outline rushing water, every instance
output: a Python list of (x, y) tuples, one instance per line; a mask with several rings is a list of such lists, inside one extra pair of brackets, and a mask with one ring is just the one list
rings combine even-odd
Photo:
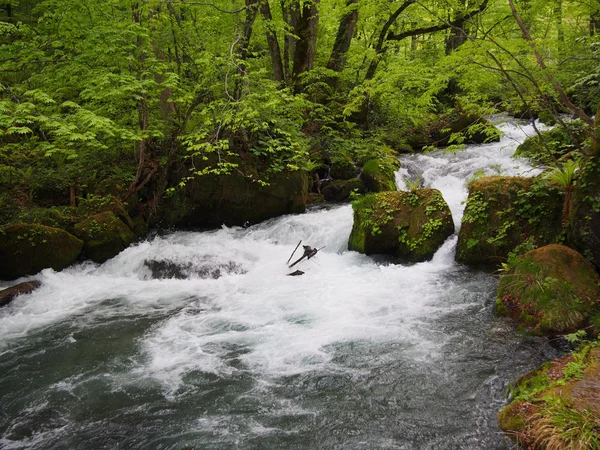
[[(516, 377), (554, 354), (542, 340), (517, 335), (508, 322), (493, 317), (496, 279), (453, 262), (456, 236), (450, 238), (430, 262), (403, 265), (346, 251), (352, 220), (351, 206), (344, 205), (276, 219), (246, 229), (228, 228), (207, 232), (176, 232), (139, 243), (102, 265), (81, 264), (58, 273), (48, 269), (34, 277), (43, 283), (41, 288), (0, 310), (0, 448), (81, 449), (181, 449), (188, 446), (200, 449), (497, 449), (512, 447), (497, 427), (496, 412), (505, 402), (505, 388)], [(467, 180), (476, 173), (535, 174), (530, 165), (509, 158), (530, 128), (504, 124), (505, 137), (497, 144), (473, 146), (455, 155), (441, 153), (406, 157), (396, 181), (401, 187), (405, 178), (421, 177), (425, 185), (440, 188), (452, 209), (455, 223), (460, 224)], [(299, 264), (305, 275), (287, 278), (286, 261), (299, 240), (322, 249), (315, 259)]]

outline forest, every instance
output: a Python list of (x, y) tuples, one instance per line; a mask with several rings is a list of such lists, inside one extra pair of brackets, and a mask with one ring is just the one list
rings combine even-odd
[[(526, 449), (600, 448), (600, 405), (588, 399), (585, 389), (600, 389), (600, 275), (600, 0), (14, 0), (5, 0), (0, 6), (0, 250), (0, 280), (11, 281), (50, 268), (59, 271), (77, 262), (103, 264), (137, 242), (179, 230), (245, 230), (272, 218), (352, 202), (353, 226), (342, 248), (367, 255), (387, 254), (404, 264), (430, 262), (448, 239), (458, 236), (452, 263), (499, 277), (493, 313), (513, 320), (520, 332), (561, 341), (575, 353), (548, 353), (547, 362), (510, 386), (512, 402), (500, 414), (500, 427)], [(406, 181), (406, 189), (397, 191), (399, 159), (434, 154), (459, 155), (468, 147), (504, 140), (502, 121), (532, 128), (534, 134), (518, 147), (516, 155), (526, 159), (534, 174), (479, 170), (467, 178), (463, 213), (456, 215), (448, 198), (426, 183), (423, 174)], [(185, 279), (193, 264), (146, 258), (142, 265), (157, 279)], [(193, 275), (208, 279), (247, 272), (243, 263), (233, 261), (196, 270)], [(37, 280), (6, 295), (28, 294), (41, 286)], [(568, 386), (570, 398), (557, 394), (557, 386)], [(333, 246), (323, 241), (314, 249)]]
[(153, 224), (159, 222), (156, 212), (167, 196), (174, 195), (192, 178), (206, 174), (226, 174), (236, 171), (256, 183), (268, 183), (270, 175), (284, 171), (313, 171), (337, 161), (360, 164), (372, 157), (440, 145), (439, 130), (449, 130), (447, 118), (455, 114), (469, 119), (463, 129), (449, 131), (450, 145), (461, 146), (470, 133), (491, 132), (477, 119), (501, 110), (524, 118), (543, 117), (556, 121), (562, 113), (576, 116), (587, 130), (574, 145), (589, 141), (600, 95), (597, 30), (600, 25), (599, 3), (595, 1), (507, 1), (287, 2), (248, 1), (244, 4), (176, 1), (76, 3), (56, 0), (51, 2), (11, 1), (2, 8), (0, 60), (2, 77), (0, 178), (3, 222), (9, 222), (11, 214), (35, 206), (77, 205), (78, 198), (112, 194), (124, 201), (139, 198), (139, 213)]

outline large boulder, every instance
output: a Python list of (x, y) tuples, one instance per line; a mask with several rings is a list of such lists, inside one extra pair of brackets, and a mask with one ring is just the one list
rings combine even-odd
[(0, 279), (9, 280), (36, 273), (46, 268), (52, 268), (58, 271), (67, 267), (77, 260), (81, 253), (84, 244), (80, 239), (61, 229), (35, 224), (13, 224), (0, 229), (0, 271)]
[(93, 215), (75, 225), (75, 235), (84, 241), (84, 254), (95, 262), (102, 263), (115, 256), (130, 245), (134, 241), (136, 237), (131, 228), (116, 214), (110, 211), (106, 211)]
[(385, 161), (377, 159), (372, 159), (364, 163), (360, 177), (369, 192), (374, 192), (395, 191), (396, 189), (394, 170), (398, 170), (399, 164), (396, 166), (392, 166)]
[(430, 259), (447, 238), (454, 232), (454, 225), (449, 207), (438, 190), (428, 188), (409, 192), (396, 191), (370, 194), (353, 203), (354, 215), (354, 222), (349, 241), (349, 248), (364, 254), (390, 254), (410, 262), (418, 262)]
[(280, 215), (305, 212), (308, 197), (309, 181), (307, 174), (301, 171), (285, 172), (269, 177), (267, 186), (235, 171), (228, 175), (222, 174), (218, 175), (206, 174), (188, 181), (183, 189), (164, 201), (157, 215), (156, 223), (163, 227), (175, 226), (198, 227), (217, 227), (223, 225), (232, 226), (258, 222)]
[(333, 180), (348, 180), (357, 177), (359, 174), (360, 170), (355, 164), (352, 160), (340, 158), (333, 161), (331, 163), (329, 174)]
[(485, 177), (470, 184), (468, 198), (459, 234), (456, 257), (457, 261), (471, 266), (498, 267), (516, 247), (528, 241), (536, 247), (554, 243), (562, 230), (561, 221), (564, 195), (558, 188), (544, 180), (518, 177)]
[(585, 346), (576, 353), (544, 364), (539, 368), (521, 378), (511, 390), (513, 398), (511, 403), (501, 410), (498, 417), (500, 428), (519, 444), (519, 448), (544, 450), (557, 449), (600, 449), (600, 357), (600, 349), (596, 346)]
[(26, 282), (20, 283), (14, 286), (1, 290), (0, 291), (0, 307), (7, 305), (19, 295), (28, 294), (32, 292), (36, 289), (41, 286), (41, 282), (37, 280), (34, 280)]
[(335, 180), (326, 185), (321, 191), (326, 201), (342, 202), (348, 200), (351, 196), (352, 193), (363, 194), (367, 191), (363, 181), (357, 178), (346, 180)]
[(508, 315), (516, 320), (520, 326), (531, 332), (554, 334), (572, 333), (580, 329), (586, 328), (593, 334), (597, 334), (600, 329), (600, 278), (592, 265), (580, 254), (567, 246), (553, 244), (531, 251), (519, 258), (511, 259), (511, 266), (508, 272), (501, 277), (498, 288), (498, 311)]
[(126, 225), (130, 229), (134, 231), (135, 225), (122, 202), (118, 199), (112, 196), (93, 196), (81, 200), (78, 207), (78, 216), (82, 218), (87, 218), (99, 213), (108, 212), (113, 214)]

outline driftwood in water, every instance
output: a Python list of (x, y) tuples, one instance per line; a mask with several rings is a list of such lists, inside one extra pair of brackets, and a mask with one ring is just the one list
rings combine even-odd
[[(306, 260), (310, 259), (316, 255), (321, 249), (326, 247), (317, 248), (313, 248), (307, 245), (303, 245), (304, 251), (302, 256), (291, 264), (289, 264), (290, 260), (291, 260), (302, 241), (301, 239), (300, 241), (292, 253), (290, 257), (287, 262), (290, 268), (294, 267), (301, 262), (306, 259)], [(298, 270), (287, 275), (289, 276), (296, 276), (304, 274), (304, 272), (299, 270)]]
[(291, 273), (287, 274), (287, 276), (299, 276), (304, 274), (304, 272), (300, 270), (297, 270)]
[(305, 259), (303, 258), (309, 259), (316, 255), (319, 250), (315, 248), (313, 248), (307, 245), (303, 245), (304, 250), (304, 254), (300, 258), (290, 265), (289, 264), (290, 269)]

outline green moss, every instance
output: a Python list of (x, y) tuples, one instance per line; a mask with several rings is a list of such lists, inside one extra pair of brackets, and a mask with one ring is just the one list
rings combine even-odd
[(128, 228), (133, 229), (134, 225), (132, 220), (121, 201), (114, 197), (110, 196), (100, 196), (90, 195), (85, 199), (81, 199), (78, 208), (78, 214), (80, 218), (85, 218), (103, 212), (113, 212)]
[(31, 208), (23, 211), (19, 214), (17, 219), (19, 223), (39, 224), (51, 227), (63, 229), (71, 233), (77, 220), (77, 212), (76, 208), (64, 206), (62, 207), (40, 208)]
[(0, 261), (0, 279), (14, 279), (19, 277), (36, 273), (45, 268), (52, 268), (58, 271), (63, 269), (75, 262), (81, 253), (83, 242), (64, 230), (35, 224), (13, 224), (0, 229), (0, 253), (2, 257)]
[(465, 209), (458, 241), (456, 258), (458, 262), (476, 266), (498, 267), (516, 247), (531, 239), (534, 245), (539, 246), (555, 242), (561, 234), (561, 221), (563, 202), (563, 195), (557, 188), (543, 180), (518, 177), (485, 177), (471, 183), (469, 187), (469, 196)]
[(600, 449), (600, 403), (597, 395), (589, 395), (597, 388), (600, 371), (598, 343), (593, 343), (566, 357), (544, 363), (541, 367), (520, 378), (511, 389), (513, 402), (501, 410), (498, 416), (500, 427), (525, 448)]
[(376, 192), (395, 191), (396, 189), (394, 172), (395, 168), (383, 161), (378, 159), (371, 159), (364, 164), (361, 175), (362, 180), (367, 189), (371, 192)]
[(75, 225), (75, 232), (78, 237), (84, 241), (84, 251), (87, 256), (94, 261), (101, 263), (115, 256), (131, 244), (135, 239), (135, 235), (129, 227), (112, 212), (106, 211), (95, 215)]
[(424, 189), (413, 192), (385, 192), (367, 195), (353, 203), (354, 215), (354, 224), (349, 240), (349, 248), (365, 254), (391, 254), (403, 259), (415, 262), (430, 259), (437, 250), (454, 230), (451, 213), (440, 192), (434, 189)]
[(590, 263), (582, 256), (570, 248), (560, 245), (549, 245), (527, 253), (521, 258), (514, 261), (511, 270), (501, 277), (498, 289), (498, 294), (510, 316), (514, 318), (527, 330), (553, 334), (560, 333), (571, 333), (592, 324), (592, 319), (600, 314), (600, 306), (597, 300), (600, 296), (600, 278)]
[(499, 316), (508, 316), (508, 310), (500, 298), (497, 298), (495, 302), (496, 306), (496, 314)]

